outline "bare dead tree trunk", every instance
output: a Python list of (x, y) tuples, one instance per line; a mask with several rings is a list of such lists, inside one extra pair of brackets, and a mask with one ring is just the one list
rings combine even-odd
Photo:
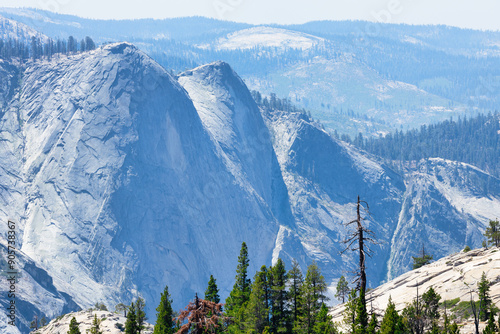
[(364, 240), (363, 231), (363, 227), (361, 223), (362, 217), (361, 219), (360, 208), (361, 204), (360, 202), (360, 198), (358, 195), (357, 204), (357, 226), (359, 254), (360, 286), (360, 292), (361, 288), (366, 293), (366, 282), (365, 263)]

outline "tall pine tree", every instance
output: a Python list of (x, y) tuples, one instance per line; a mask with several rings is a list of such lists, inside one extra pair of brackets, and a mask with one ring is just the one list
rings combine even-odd
[(250, 297), (245, 310), (245, 319), (244, 330), (248, 333), (262, 333), (265, 329), (268, 330), (269, 322), (268, 292), (267, 281), (266, 282), (267, 271), (265, 266), (263, 266), (264, 271), (257, 272), (255, 276), (253, 284), (252, 284)]
[(298, 319), (298, 326), (295, 326), (299, 332), (304, 333), (311, 334), (315, 325), (317, 315), (323, 301), (327, 300), (325, 293), (327, 288), (324, 277), (321, 274), (320, 270), (314, 261), (310, 266), (309, 264), (304, 282), (301, 289), (300, 315)]
[(292, 262), (292, 268), (288, 273), (289, 297), (291, 317), (294, 324), (297, 322), (299, 316), (300, 302), (300, 293), (303, 282), (303, 277), (302, 272), (298, 263), (295, 259)]
[(287, 275), (284, 263), (280, 257), (277, 262), (272, 268), (270, 272), (272, 277), (271, 284), (271, 297), (272, 301), (271, 318), (271, 333), (285, 333), (290, 327), (289, 323), (288, 300), (288, 295), (286, 288)]
[(164, 292), (161, 295), (160, 305), (156, 308), (157, 314), (157, 319), (154, 328), (153, 334), (174, 334), (174, 327), (172, 303), (171, 297), (168, 290), (168, 286), (165, 286)]
[(235, 283), (229, 296), (226, 300), (226, 315), (232, 323), (228, 328), (229, 332), (234, 333), (243, 329), (244, 324), (245, 308), (250, 296), (251, 281), (248, 277), (248, 267), (249, 265), (248, 250), (245, 242), (243, 242), (238, 259), (237, 272), (235, 279)]

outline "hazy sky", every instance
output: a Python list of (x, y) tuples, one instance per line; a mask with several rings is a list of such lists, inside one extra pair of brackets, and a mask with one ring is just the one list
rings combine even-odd
[(313, 20), (337, 20), (354, 19), (396, 23), (425, 24), (442, 24), (479, 29), (500, 30), (500, 0), (121, 0), (0, 0), (0, 6), (17, 7), (34, 7), (86, 17), (108, 19), (137, 18), (163, 18), (199, 15), (241, 22), (258, 23), (301, 23)]

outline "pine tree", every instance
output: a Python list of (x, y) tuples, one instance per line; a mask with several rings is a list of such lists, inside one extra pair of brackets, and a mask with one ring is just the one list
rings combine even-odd
[(249, 300), (250, 294), (251, 281), (248, 277), (247, 269), (249, 265), (248, 250), (245, 242), (243, 242), (238, 259), (237, 273), (235, 279), (235, 283), (229, 296), (226, 300), (226, 315), (233, 323), (227, 328), (231, 333), (242, 329), (245, 321), (244, 316), (246, 304)]
[(365, 293), (363, 289), (361, 289), (360, 292), (359, 296), (357, 300), (356, 317), (354, 326), (355, 332), (353, 333), (358, 334), (364, 334), (367, 332), (368, 322), (368, 316), (366, 308), (365, 297)]
[(480, 282), (478, 282), (478, 291), (480, 308), (479, 313), (479, 317), (481, 321), (486, 321), (489, 317), (489, 311), (492, 303), (491, 298), (489, 294), (490, 287), (490, 283), (487, 279), (485, 274), (483, 271)]
[(317, 314), (323, 301), (327, 300), (325, 293), (327, 287), (324, 278), (321, 274), (320, 270), (314, 261), (308, 268), (304, 282), (301, 287), (300, 314), (298, 321), (298, 327), (301, 332), (309, 334), (313, 332)]
[(300, 293), (301, 287), (303, 283), (303, 276), (298, 262), (294, 259), (292, 262), (292, 267), (287, 276), (288, 276), (289, 292), (290, 308), (292, 320), (294, 324), (296, 323), (299, 315), (300, 303)]
[(168, 286), (164, 286), (166, 287), (161, 295), (160, 305), (156, 308), (157, 314), (157, 319), (154, 328), (153, 334), (174, 334), (174, 327), (172, 303), (171, 297), (168, 290)]
[(333, 323), (332, 318), (333, 317), (328, 314), (328, 309), (324, 303), (322, 303), (321, 307), (317, 315), (316, 321), (313, 330), (314, 333), (323, 334), (337, 334), (338, 332)]
[(377, 333), (378, 323), (377, 317), (375, 313), (372, 313), (370, 319), (370, 321), (367, 328), (367, 334), (375, 334)]
[(125, 333), (128, 334), (138, 334), (139, 330), (137, 326), (137, 321), (134, 302), (133, 302), (129, 308), (126, 319), (127, 319), (125, 325)]
[(439, 319), (440, 315), (438, 310), (441, 297), (440, 295), (436, 293), (432, 286), (422, 295), (423, 307), (423, 312), (424, 316), (427, 320), (427, 321), (432, 323), (435, 320)]
[(494, 334), (496, 331), (497, 333), (497, 326), (496, 326), (493, 312), (490, 312), (487, 324), (484, 330), (483, 329), (483, 334)]
[(79, 325), (75, 317), (72, 317), (71, 321), (70, 322), (69, 329), (67, 333), (68, 334), (81, 334), (79, 327)]
[(126, 318), (127, 312), (128, 307), (125, 304), (121, 303), (120, 303), (115, 306), (115, 313), (123, 313)]
[(335, 297), (338, 298), (343, 304), (345, 301), (345, 299), (349, 294), (350, 289), (349, 288), (348, 283), (344, 276), (342, 275), (339, 280), (337, 284), (336, 292)]
[(395, 308), (395, 304), (393, 303), (391, 298), (389, 298), (389, 302), (386, 309), (384, 316), (381, 323), (380, 330), (380, 334), (398, 334), (403, 333), (402, 320), (400, 316)]
[(247, 333), (262, 333), (269, 324), (269, 310), (267, 302), (266, 283), (262, 280), (265, 279), (266, 275), (262, 275), (262, 271), (256, 273), (253, 284), (252, 283), (250, 298), (245, 311), (245, 321), (244, 328)]
[(422, 245), (422, 251), (421, 256), (417, 257), (412, 257), (413, 259), (413, 263), (412, 267), (413, 269), (417, 269), (423, 266), (428, 264), (433, 260), (433, 256), (426, 253), (425, 250), (424, 245)]
[(92, 325), (90, 329), (90, 334), (100, 334), (104, 333), (100, 330), (100, 322), (97, 318), (97, 316), (95, 313), (94, 318)]
[(140, 334), (144, 328), (144, 324), (147, 319), (144, 309), (145, 309), (145, 302), (143, 298), (139, 297), (134, 305), (135, 310), (136, 322), (137, 326), (138, 334)]
[(272, 333), (282, 333), (286, 332), (289, 325), (288, 318), (288, 295), (286, 289), (287, 275), (284, 263), (280, 257), (277, 262), (270, 270), (271, 278), (270, 282), (272, 306), (271, 313), (271, 324), (270, 329)]
[(500, 222), (497, 220), (494, 221), (490, 220), (489, 222), (489, 226), (485, 231), (484, 236), (488, 239), (488, 243), (496, 246), (497, 248), (500, 244)]
[(346, 326), (350, 328), (350, 333), (354, 333), (355, 331), (356, 315), (358, 299), (357, 295), (357, 291), (354, 289), (352, 289), (349, 294), (347, 302), (345, 304), (344, 318), (343, 321)]
[(205, 292), (205, 300), (208, 300), (217, 303), (221, 302), (220, 301), (219, 292), (218, 288), (216, 284), (216, 279), (214, 279), (213, 275), (210, 275), (210, 280), (209, 278), (208, 286)]

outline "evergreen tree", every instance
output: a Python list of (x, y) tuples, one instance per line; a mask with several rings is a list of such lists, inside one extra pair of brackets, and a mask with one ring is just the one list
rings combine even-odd
[(301, 287), (303, 283), (303, 277), (302, 272), (298, 263), (295, 259), (292, 262), (292, 267), (288, 274), (289, 294), (290, 308), (292, 320), (296, 324), (299, 314), (300, 304), (300, 293)]
[(90, 329), (90, 334), (100, 334), (104, 333), (100, 330), (100, 320), (97, 319), (97, 315), (95, 313), (94, 318), (92, 325)]
[(138, 334), (139, 330), (137, 326), (137, 321), (134, 302), (132, 303), (129, 308), (126, 319), (125, 328), (125, 333), (128, 334)]
[(328, 314), (328, 309), (324, 303), (322, 303), (321, 307), (317, 315), (316, 322), (314, 326), (313, 331), (314, 333), (323, 334), (337, 334), (338, 332), (333, 323), (332, 318), (333, 317)]
[(357, 300), (356, 317), (354, 327), (354, 333), (357, 334), (364, 334), (367, 332), (368, 322), (368, 316), (366, 308), (365, 297), (365, 293), (363, 289), (361, 289), (360, 292), (359, 296)]
[(71, 321), (70, 322), (69, 329), (67, 333), (68, 334), (81, 334), (79, 327), (79, 325), (75, 317), (72, 317)]
[(431, 327), (430, 331), (427, 332), (430, 334), (440, 334), (440, 332), (438, 324), (436, 320), (434, 320), (433, 322), (432, 320)]
[(68, 53), (72, 53), (77, 51), (77, 43), (76, 39), (72, 36), (69, 36), (68, 38), (67, 47), (67, 51)]
[(247, 333), (262, 333), (269, 324), (269, 311), (267, 302), (266, 283), (263, 279), (265, 279), (266, 275), (262, 275), (262, 271), (256, 273), (253, 284), (252, 283), (250, 298), (245, 311), (245, 323), (244, 328)]
[(93, 50), (97, 47), (96, 46), (93, 40), (88, 36), (86, 36), (85, 39), (85, 46), (87, 51)]
[(160, 305), (156, 308), (157, 314), (157, 319), (154, 328), (153, 334), (173, 334), (175, 325), (173, 319), (174, 316), (172, 306), (172, 302), (171, 297), (168, 290), (168, 286), (164, 286), (166, 287), (161, 295)]
[(345, 325), (349, 327), (350, 331), (350, 333), (354, 333), (355, 331), (356, 318), (356, 314), (358, 302), (357, 291), (354, 289), (352, 289), (349, 294), (347, 302), (345, 304), (344, 318), (343, 321)]
[(140, 334), (144, 328), (144, 324), (147, 319), (144, 309), (145, 309), (145, 302), (143, 298), (139, 297), (134, 305), (135, 311), (136, 321), (138, 333)]
[(245, 321), (244, 316), (246, 304), (248, 301), (250, 296), (251, 282), (248, 276), (247, 270), (249, 265), (248, 250), (245, 242), (243, 242), (238, 259), (237, 273), (235, 279), (235, 283), (229, 296), (226, 300), (226, 315), (232, 323), (228, 328), (229, 331), (233, 333), (238, 330), (241, 330)]
[(270, 272), (272, 278), (270, 282), (272, 306), (271, 311), (271, 324), (270, 329), (272, 333), (282, 333), (286, 332), (289, 324), (288, 319), (288, 295), (286, 289), (287, 275), (284, 263), (280, 257), (277, 262), (271, 269)]
[(337, 284), (336, 292), (335, 297), (338, 298), (343, 304), (345, 301), (345, 299), (349, 294), (350, 289), (349, 288), (348, 283), (344, 276), (342, 275), (339, 280)]
[(457, 322), (453, 322), (450, 326), (449, 330), (449, 334), (459, 334), (460, 332), (457, 324), (455, 323)]
[(41, 320), (40, 321), (40, 326), (42, 327), (46, 325), (47, 323), (47, 318), (46, 320), (45, 316), (42, 316)]
[(481, 279), (478, 283), (478, 290), (480, 310), (479, 311), (479, 319), (482, 321), (486, 321), (489, 317), (489, 312), (492, 303), (491, 298), (489, 293), (490, 287), (490, 283), (487, 279), (485, 274), (483, 271)]
[(97, 310), (105, 311), (109, 311), (108, 310), (105, 304), (101, 302), (102, 303), (96, 302), (95, 306), (93, 307)]
[(500, 222), (497, 220), (494, 221), (490, 220), (488, 228), (486, 229), (484, 234), (487, 239), (488, 239), (488, 243), (497, 247), (500, 245)]
[(389, 302), (386, 309), (384, 316), (381, 323), (380, 330), (380, 334), (400, 334), (404, 333), (404, 329), (402, 320), (400, 316), (395, 308), (395, 304), (393, 303), (391, 298), (389, 298)]
[(377, 333), (378, 323), (377, 317), (375, 313), (372, 313), (370, 319), (370, 321), (367, 328), (367, 334), (375, 334)]
[(422, 295), (423, 307), (423, 313), (425, 318), (431, 323), (435, 320), (439, 319), (440, 315), (438, 310), (441, 297), (440, 295), (436, 293), (432, 286)]
[(413, 263), (412, 267), (413, 269), (417, 269), (423, 266), (428, 264), (433, 260), (433, 256), (426, 253), (425, 250), (424, 246), (422, 244), (422, 252), (420, 256), (416, 257), (412, 257), (413, 259)]
[(302, 285), (301, 290), (300, 315), (298, 321), (298, 327), (301, 332), (309, 334), (313, 332), (317, 314), (321, 306), (321, 303), (327, 299), (325, 295), (326, 289), (327, 287), (324, 278), (321, 274), (320, 270), (314, 261), (308, 268), (304, 282)]
[(125, 317), (127, 314), (127, 310), (128, 308), (125, 304), (121, 303), (120, 303), (115, 306), (115, 313), (122, 313), (122, 311)]
[(495, 323), (494, 316), (493, 312), (490, 312), (489, 315), (487, 324), (484, 330), (483, 329), (483, 334), (494, 334), (496, 331), (497, 333), (497, 327)]
[(221, 302), (220, 301), (219, 292), (218, 288), (216, 284), (216, 279), (214, 279), (213, 275), (210, 275), (210, 280), (209, 278), (208, 286), (205, 292), (205, 300), (208, 300), (217, 303)]

